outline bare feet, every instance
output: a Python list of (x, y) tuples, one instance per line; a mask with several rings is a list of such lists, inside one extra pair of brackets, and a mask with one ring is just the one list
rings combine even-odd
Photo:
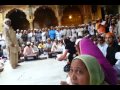
[(21, 65), (16, 64), (18, 65), (15, 65), (11, 67), (14, 69), (15, 69)]

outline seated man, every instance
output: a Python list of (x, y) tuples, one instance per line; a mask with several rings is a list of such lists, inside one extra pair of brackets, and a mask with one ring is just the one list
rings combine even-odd
[(43, 54), (44, 52), (45, 47), (45, 43), (46, 42), (42, 41), (38, 44), (39, 54)]
[(32, 59), (36, 59), (37, 58), (37, 54), (33, 52), (33, 50), (30, 44), (30, 42), (27, 42), (27, 46), (25, 46), (23, 53), (23, 54), (25, 58), (25, 60)]
[(53, 43), (51, 50), (52, 54), (53, 53), (61, 54), (64, 48), (65, 48), (62, 42), (61, 44), (61, 41), (55, 40)]
[(44, 51), (47, 52), (49, 57), (51, 57), (51, 53), (52, 43), (50, 38), (48, 38), (47, 43), (46, 43)]
[(33, 52), (34, 53), (38, 56), (39, 55), (39, 51), (38, 47), (33, 43), (35, 42), (32, 42), (31, 45)]

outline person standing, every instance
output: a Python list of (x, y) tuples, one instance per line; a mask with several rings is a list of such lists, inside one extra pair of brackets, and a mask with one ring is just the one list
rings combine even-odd
[(56, 37), (56, 31), (53, 26), (50, 27), (52, 28), (48, 31), (50, 39), (51, 39), (53, 42)]
[(19, 47), (18, 42), (16, 37), (16, 33), (15, 32), (11, 26), (11, 20), (8, 18), (6, 18), (3, 23), (3, 34), (5, 38), (7, 49), (9, 53), (9, 57), (10, 63), (12, 68), (15, 69), (18, 65), (18, 57)]
[(107, 48), (108, 46), (104, 39), (104, 37), (100, 36), (99, 35), (97, 39), (98, 41), (97, 47), (98, 45), (98, 47), (105, 57), (106, 57), (107, 52)]
[(105, 38), (105, 40), (108, 45), (106, 58), (107, 58), (112, 66), (115, 65), (115, 64), (117, 60), (116, 58), (115, 60), (115, 54), (116, 52), (120, 52), (120, 47), (116, 41), (115, 43), (115, 35), (113, 33), (109, 32), (110, 33), (106, 33)]

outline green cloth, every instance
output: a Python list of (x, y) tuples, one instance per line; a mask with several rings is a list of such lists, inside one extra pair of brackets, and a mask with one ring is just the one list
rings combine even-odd
[(99, 85), (103, 84), (104, 80), (104, 72), (103, 72), (101, 67), (99, 63), (98, 62), (95, 57), (88, 55), (81, 55), (76, 57), (75, 56), (74, 60), (79, 59), (85, 64), (90, 76), (90, 85)]

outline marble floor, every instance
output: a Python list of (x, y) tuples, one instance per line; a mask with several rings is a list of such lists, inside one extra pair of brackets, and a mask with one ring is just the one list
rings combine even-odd
[(48, 59), (32, 61), (25, 61), (19, 64), (21, 65), (16, 69), (12, 69), (9, 63), (9, 60), (6, 61), (8, 62), (6, 62), (4, 67), (4, 71), (0, 73), (0, 85), (60, 85), (60, 81), (63, 80), (67, 79), (66, 78), (67, 72), (66, 74), (63, 70), (64, 65), (65, 66), (67, 62), (65, 61), (58, 61), (53, 58), (54, 59)]

